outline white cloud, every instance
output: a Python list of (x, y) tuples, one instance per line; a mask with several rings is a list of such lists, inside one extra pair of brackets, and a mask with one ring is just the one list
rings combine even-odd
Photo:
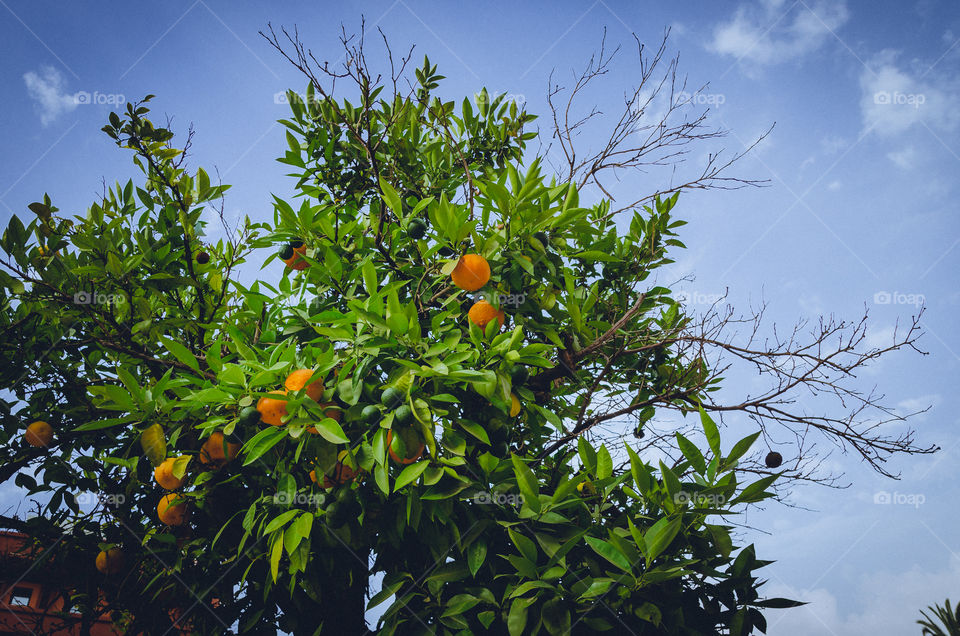
[(48, 66), (43, 66), (38, 72), (30, 71), (23, 76), (29, 96), (39, 104), (41, 124), (47, 126), (63, 114), (70, 112), (76, 108), (78, 104), (73, 94), (67, 94), (64, 77), (55, 68)]
[(835, 191), (839, 190), (842, 186), (842, 182), (839, 180), (833, 180), (827, 186), (828, 191)]
[(881, 135), (890, 136), (902, 133), (921, 123), (933, 130), (947, 132), (955, 131), (960, 125), (960, 113), (955, 106), (960, 97), (960, 76), (952, 76), (931, 71), (929, 66), (915, 65), (914, 69), (904, 68), (898, 63), (896, 51), (883, 51), (861, 72), (861, 112), (864, 130), (872, 130)]
[(826, 589), (801, 590), (779, 583), (772, 582), (761, 589), (769, 596), (778, 596), (807, 601), (808, 605), (798, 608), (766, 612), (769, 633), (779, 636), (806, 636), (810, 634), (842, 634), (846, 636), (874, 636), (878, 634), (917, 634), (916, 620), (921, 618), (920, 611), (936, 603), (942, 603), (960, 585), (960, 560), (952, 558), (943, 570), (931, 572), (916, 566), (904, 572), (872, 572), (861, 575), (854, 595), (864, 601), (856, 610), (840, 607), (836, 598)]
[(830, 135), (823, 138), (820, 142), (821, 147), (824, 153), (828, 155), (832, 155), (846, 149), (850, 144), (849, 140), (842, 137)]
[(912, 398), (908, 398), (898, 402), (897, 409), (901, 414), (905, 415), (922, 411), (925, 409), (934, 407), (942, 402), (942, 396), (939, 394), (927, 394)]
[(831, 37), (833, 32), (847, 22), (849, 15), (845, 0), (836, 2), (819, 1), (804, 5), (786, 5), (785, 0), (761, 0), (759, 5), (741, 4), (732, 19), (715, 27), (713, 40), (707, 47), (712, 51), (763, 65), (781, 63), (817, 50)]
[(916, 150), (912, 145), (899, 151), (890, 152), (885, 156), (902, 169), (907, 170), (914, 167), (917, 156)]

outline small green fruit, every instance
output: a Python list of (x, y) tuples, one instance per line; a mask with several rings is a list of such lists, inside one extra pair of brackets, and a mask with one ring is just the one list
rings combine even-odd
[(511, 379), (512, 385), (518, 387), (524, 385), (529, 378), (529, 370), (524, 366), (516, 365), (511, 371)]
[(404, 404), (397, 408), (395, 412), (395, 422), (401, 425), (409, 424), (413, 418), (413, 414), (411, 408)]
[(416, 240), (422, 239), (425, 235), (427, 230), (427, 225), (422, 219), (416, 218), (408, 222), (407, 230), (408, 236), (413, 239)]
[(258, 424), (261, 418), (260, 412), (253, 406), (247, 406), (242, 409), (239, 414), (239, 423), (244, 426), (252, 426)]
[(390, 387), (385, 390), (381, 396), (381, 403), (388, 408), (393, 408), (399, 405), (403, 402), (403, 393), (398, 389), (394, 387)]
[(378, 419), (380, 415), (380, 411), (378, 407), (374, 405), (366, 405), (361, 412), (361, 420), (368, 423), (372, 423)]
[(280, 248), (279, 252), (279, 256), (281, 260), (286, 260), (292, 257), (294, 252), (293, 251), (293, 247), (291, 247), (288, 243)]

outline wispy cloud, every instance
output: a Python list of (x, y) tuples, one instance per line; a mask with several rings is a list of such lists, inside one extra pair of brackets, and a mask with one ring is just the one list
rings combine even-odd
[(762, 65), (778, 64), (805, 55), (818, 49), (831, 37), (831, 33), (847, 22), (849, 15), (845, 1), (835, 2), (793, 3), (788, 5), (786, 0), (761, 0), (760, 4), (741, 4), (731, 20), (715, 26), (713, 40), (707, 47), (715, 52)]
[(922, 124), (940, 132), (951, 132), (960, 127), (960, 112), (956, 107), (960, 94), (960, 77), (939, 73), (931, 73), (926, 69), (908, 69), (898, 62), (898, 53), (894, 51), (885, 51), (874, 58), (869, 67), (864, 69), (860, 76), (862, 124), (865, 130), (872, 129), (881, 135), (890, 136), (896, 135)]
[(917, 157), (916, 149), (912, 146), (909, 146), (901, 150), (887, 153), (887, 158), (903, 170), (908, 170), (914, 167)]
[(960, 559), (946, 559), (945, 567), (938, 570), (922, 569), (916, 565), (909, 569), (875, 571), (861, 576), (857, 583), (855, 592), (862, 601), (860, 613), (851, 607), (844, 607), (833, 593), (821, 587), (813, 590), (798, 589), (779, 582), (772, 582), (764, 590), (771, 596), (780, 596), (807, 601), (809, 606), (769, 613), (770, 633), (786, 636), (797, 636), (811, 634), (842, 634), (846, 636), (872, 636), (876, 634), (914, 633), (915, 621), (920, 618), (920, 610), (935, 603), (942, 603), (956, 585), (960, 571)]
[(78, 103), (74, 95), (66, 93), (66, 82), (58, 70), (49, 66), (43, 66), (36, 72), (32, 71), (25, 73), (23, 77), (29, 96), (38, 103), (41, 123), (45, 127), (64, 114), (72, 111), (77, 107)]

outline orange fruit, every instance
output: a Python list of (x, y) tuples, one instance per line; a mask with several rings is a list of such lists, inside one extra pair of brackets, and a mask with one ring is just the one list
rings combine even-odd
[(124, 553), (118, 548), (114, 547), (104, 551), (100, 551), (97, 556), (95, 562), (97, 570), (104, 574), (109, 575), (116, 574), (122, 570), (124, 562)]
[[(414, 463), (422, 456), (425, 449), (425, 444), (416, 434), (412, 429), (408, 428), (400, 431), (398, 435), (403, 441), (406, 446), (407, 456), (401, 459), (396, 453), (392, 447), (391, 443), (393, 438), (393, 429), (388, 431), (386, 442), (387, 443), (389, 455), (394, 462), (405, 465)], [(415, 452), (411, 452), (416, 444), (420, 444)]]
[(187, 502), (182, 500), (181, 495), (174, 493), (168, 493), (161, 498), (157, 508), (159, 520), (166, 525), (171, 526), (177, 526), (181, 525), (185, 522), (187, 514)]
[(301, 244), (300, 246), (292, 248), (293, 250), (293, 255), (287, 259), (283, 259), (285, 264), (290, 268), (299, 271), (301, 271), (309, 267), (310, 263), (302, 258), (306, 251), (306, 244)]
[(484, 257), (478, 254), (465, 254), (459, 260), (451, 274), (451, 278), (454, 285), (466, 291), (475, 291), (483, 287), (489, 280), (491, 272), (489, 264)]
[(484, 300), (480, 300), (472, 305), (468, 312), (468, 319), (482, 329), (493, 319), (497, 319), (501, 328), (504, 324), (505, 320), (505, 315), (503, 311), (495, 308), (488, 302)]
[[(287, 415), (287, 404), (286, 400), (279, 400), (274, 398), (262, 397), (257, 404), (257, 409), (260, 413), (263, 422), (274, 426), (278, 426), (282, 424), (282, 418)], [(270, 393), (284, 395), (285, 391), (275, 390)]]
[(46, 421), (35, 421), (28, 426), (24, 434), (24, 440), (29, 444), (35, 447), (45, 447), (49, 446), (53, 438), (53, 429)]
[[(298, 391), (302, 389), (314, 373), (312, 369), (298, 369), (287, 376), (284, 384), (287, 390), (292, 391)], [(322, 381), (318, 379), (306, 386), (306, 395), (315, 401), (319, 401), (322, 397), (324, 390), (324, 386)]]
[(204, 443), (201, 449), (200, 456), (200, 461), (206, 466), (224, 464), (228, 461), (233, 460), (237, 455), (240, 448), (240, 444), (232, 443), (227, 443), (227, 453), (224, 452), (224, 435), (220, 432), (214, 432)]
[[(331, 474), (323, 476), (323, 488), (328, 489), (351, 482), (360, 471), (344, 463), (344, 460), (348, 454), (345, 449), (338, 454), (338, 460), (333, 469)], [(309, 474), (311, 481), (317, 484), (316, 474), (316, 470), (311, 470)]]
[(166, 458), (160, 465), (155, 468), (154, 475), (155, 479), (160, 486), (166, 490), (175, 490), (181, 487), (184, 480), (175, 476), (173, 472), (174, 464), (177, 458)]

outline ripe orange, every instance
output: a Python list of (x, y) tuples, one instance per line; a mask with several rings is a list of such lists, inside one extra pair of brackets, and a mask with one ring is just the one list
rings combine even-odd
[(174, 464), (177, 458), (170, 457), (164, 460), (160, 465), (155, 468), (154, 475), (155, 479), (160, 486), (166, 490), (175, 490), (181, 487), (184, 480), (175, 476), (173, 472)]
[(187, 502), (183, 501), (181, 495), (174, 493), (168, 493), (161, 498), (157, 508), (159, 520), (166, 525), (171, 526), (177, 526), (181, 525), (185, 522), (187, 514)]
[(478, 254), (465, 254), (459, 260), (455, 268), (451, 273), (451, 277), (453, 284), (462, 289), (468, 291), (475, 291), (483, 287), (489, 280), (491, 272), (489, 264), (484, 257)]
[[(292, 391), (298, 391), (302, 389), (314, 373), (312, 369), (298, 369), (287, 376), (284, 384), (287, 390)], [(324, 386), (321, 380), (317, 379), (306, 386), (306, 395), (315, 401), (319, 401), (322, 397), (324, 390)]]
[(299, 271), (301, 271), (309, 267), (309, 262), (302, 258), (306, 251), (306, 244), (302, 244), (297, 247), (292, 248), (293, 250), (293, 255), (287, 259), (283, 259), (285, 264), (290, 268)]
[(232, 443), (227, 443), (227, 453), (224, 452), (224, 435), (220, 432), (214, 432), (204, 443), (201, 449), (200, 456), (200, 460), (205, 466), (216, 465), (222, 465), (236, 457), (240, 448), (240, 444)]
[(53, 429), (46, 421), (35, 421), (28, 426), (24, 434), (24, 440), (29, 444), (35, 447), (45, 447), (49, 446), (53, 438)]
[(477, 325), (482, 329), (495, 317), (498, 321), (501, 328), (504, 324), (505, 320), (505, 315), (503, 311), (495, 308), (488, 302), (484, 300), (480, 300), (472, 305), (468, 312), (468, 317), (470, 321)]
[(121, 549), (115, 547), (104, 551), (100, 551), (97, 556), (95, 562), (97, 570), (104, 574), (108, 575), (117, 574), (122, 570), (124, 562), (124, 555)]
[[(414, 463), (422, 456), (425, 449), (425, 444), (411, 428), (405, 428), (398, 431), (398, 435), (404, 443), (406, 447), (406, 457), (401, 459), (392, 448), (393, 430), (388, 431), (386, 442), (387, 443), (389, 455), (394, 462), (405, 465)], [(412, 450), (416, 448), (415, 452)]]
[[(274, 398), (262, 397), (257, 404), (257, 409), (260, 413), (263, 422), (274, 426), (278, 426), (282, 424), (282, 418), (287, 415), (287, 404), (286, 400), (279, 400)], [(284, 395), (285, 391), (275, 390), (270, 393)]]

